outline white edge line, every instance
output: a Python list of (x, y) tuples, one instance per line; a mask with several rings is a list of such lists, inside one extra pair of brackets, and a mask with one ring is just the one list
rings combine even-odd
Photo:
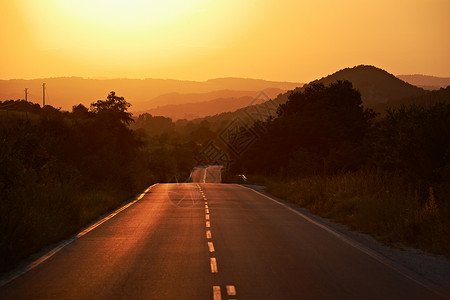
[(32, 262), (26, 266), (21, 268), (24, 268), (24, 270), (1, 281), (0, 282), (0, 288), (7, 284), (30, 271), (39, 265), (47, 260), (68, 245), (94, 229), (108, 220), (112, 218), (144, 197), (147, 192), (154, 186), (158, 184), (157, 182), (149, 187), (142, 193), (133, 201), (121, 207), (112, 213), (101, 220), (90, 226), (74, 236), (63, 242), (51, 250)]
[(447, 296), (436, 289), (418, 279), (414, 278), (414, 276), (408, 273), (413, 273), (389, 260), (383, 256), (355, 241), (351, 239), (346, 237), (342, 234), (337, 232), (330, 228), (312, 219), (300, 212), (273, 198), (272, 198), (253, 189), (242, 185), (238, 185), (244, 188), (252, 191), (280, 205), (301, 217), (324, 230), (333, 235), (342, 241), (355, 248), (395, 271), (416, 283), (429, 290), (442, 297), (447, 298)]

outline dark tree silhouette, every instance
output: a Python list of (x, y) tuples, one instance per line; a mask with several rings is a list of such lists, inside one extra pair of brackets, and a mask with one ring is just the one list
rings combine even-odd
[(93, 116), (93, 113), (89, 111), (89, 109), (82, 104), (78, 104), (80, 105), (74, 105), (72, 108), (72, 113), (74, 118), (76, 118), (85, 119), (90, 117)]
[(127, 109), (132, 105), (123, 98), (125, 97), (120, 97), (116, 95), (114, 91), (111, 91), (108, 96), (106, 100), (99, 100), (96, 102), (91, 104), (90, 111), (96, 114), (107, 114), (115, 117), (121, 121), (129, 125), (133, 121), (132, 114), (127, 112)]
[(429, 107), (415, 105), (405, 106), (388, 110), (385, 117), (377, 124), (377, 129), (374, 139), (374, 164), (387, 170), (397, 171), (401, 170), (410, 181), (423, 180), (430, 186), (433, 182), (441, 182), (448, 178), (450, 173), (450, 104), (442, 103), (437, 103)]
[(332, 173), (340, 170), (357, 169), (367, 156), (363, 148), (363, 141), (375, 115), (373, 111), (365, 109), (362, 105), (360, 93), (354, 89), (349, 81), (338, 81), (327, 86), (320, 83), (314, 83), (309, 85), (304, 92), (295, 92), (290, 95), (287, 103), (281, 106), (282, 116), (268, 123), (267, 133), (246, 153), (242, 163), (248, 170), (267, 173), (278, 173), (281, 169), (283, 174), (293, 175), (317, 173)]
[(143, 128), (148, 136), (154, 136), (162, 134), (170, 131), (174, 129), (174, 124), (170, 118), (161, 116), (153, 116), (149, 113), (145, 113), (140, 115), (135, 121), (135, 124), (133, 124), (133, 128)]

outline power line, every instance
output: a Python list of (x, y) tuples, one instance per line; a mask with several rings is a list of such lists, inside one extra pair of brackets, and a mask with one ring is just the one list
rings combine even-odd
[(50, 99), (51, 100), (48, 93), (48, 88), (45, 89), (46, 99), (47, 105), (52, 105), (48, 103), (51, 103)]
[(43, 98), (43, 107), (45, 107), (45, 89), (46, 83), (43, 83), (42, 88), (43, 86), (42, 100)]

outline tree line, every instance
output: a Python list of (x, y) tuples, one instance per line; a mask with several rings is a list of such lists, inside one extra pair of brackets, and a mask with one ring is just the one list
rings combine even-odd
[(128, 199), (138, 192), (157, 180), (158, 174), (152, 171), (149, 160), (150, 154), (143, 139), (128, 126), (132, 121), (131, 114), (126, 111), (131, 106), (125, 99), (111, 92), (106, 99), (95, 102), (88, 108), (80, 104), (73, 107), (70, 113), (48, 106), (43, 107), (26, 101), (6, 101), (0, 103), (0, 109), (8, 109), (8, 115), (4, 110), (0, 116), (0, 229), (2, 233), (0, 239), (0, 272), (10, 268), (23, 258), (46, 245), (60, 240), (75, 232), (82, 226)]
[(314, 175), (329, 175), (366, 168), (380, 168), (387, 171), (403, 172), (406, 179), (428, 185), (446, 186), (448, 179), (447, 173), (450, 168), (450, 104), (439, 102), (428, 105), (405, 105), (394, 108), (388, 108), (382, 116), (363, 106), (360, 93), (354, 89), (349, 81), (338, 81), (327, 86), (320, 83), (312, 83), (304, 91), (291, 94), (288, 101), (280, 106), (279, 117), (267, 122), (267, 131), (245, 154), (236, 167), (236, 171), (286, 177), (298, 177)]

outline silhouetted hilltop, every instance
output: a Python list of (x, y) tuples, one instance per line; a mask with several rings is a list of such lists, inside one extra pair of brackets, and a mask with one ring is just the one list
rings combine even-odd
[[(360, 91), (363, 104), (367, 107), (375, 108), (378, 110), (387, 107), (382, 103), (392, 103), (396, 101), (407, 101), (412, 98), (427, 94), (429, 92), (405, 82), (384, 70), (373, 66), (364, 65), (360, 65), (350, 68), (346, 68), (330, 75), (311, 82), (312, 83), (320, 82), (327, 85), (338, 80), (347, 80), (352, 82), (354, 88)], [(228, 112), (204, 118), (210, 122), (222, 122), (233, 118), (233, 117), (243, 113), (243, 108), (233, 112)], [(295, 91), (303, 91), (306, 85), (304, 85), (277, 96), (274, 100), (277, 104), (282, 104), (286, 102), (289, 94)], [(197, 122), (203, 119), (198, 119)]]
[[(319, 82), (327, 85), (338, 80), (347, 80), (352, 82), (354, 88), (360, 91), (363, 103), (368, 107), (372, 107), (379, 103), (384, 103), (391, 100), (397, 100), (420, 95), (427, 93), (423, 89), (412, 85), (401, 80), (395, 76), (382, 69), (372, 66), (364, 65), (361, 65), (350, 68), (346, 68), (320, 79), (312, 81), (311, 83)], [(274, 99), (278, 104), (286, 103), (288, 95), (292, 92), (288, 92)], [(294, 90), (297, 91), (303, 91), (304, 87), (299, 87)]]
[(450, 78), (440, 77), (425, 75), (418, 74), (415, 74), (411, 75), (397, 75), (397, 77), (404, 81), (416, 86), (429, 90), (436, 90), (450, 86)]
[(364, 65), (360, 65), (355, 67), (341, 70), (333, 74), (316, 81), (320, 82), (327, 85), (338, 80), (347, 80), (352, 82), (353, 86), (361, 92), (363, 102), (367, 105), (374, 103), (385, 102), (397, 99), (424, 94), (424, 90), (403, 81), (384, 70), (373, 66)]
[[(0, 80), (0, 101), (15, 99), (24, 99), (24, 89), (28, 87), (28, 100), (37, 103), (42, 103), (42, 83), (46, 82), (47, 92), (46, 103), (56, 107), (61, 107), (65, 110), (70, 110), (72, 106), (81, 103), (87, 106), (99, 99), (103, 99), (106, 94), (113, 90), (124, 97), (133, 104), (140, 102), (148, 101), (160, 95), (174, 92), (183, 94), (190, 93), (206, 93), (218, 90), (229, 90), (260, 91), (269, 88), (275, 88), (283, 90), (287, 90), (295, 88), (299, 83), (269, 81), (256, 79), (234, 78), (225, 78), (213, 79), (205, 81), (188, 81), (168, 79), (86, 79), (78, 77), (63, 77), (61, 78), (50, 78), (26, 80), (22, 79), (4, 80)], [(164, 103), (158, 103), (150, 107), (166, 104)]]

